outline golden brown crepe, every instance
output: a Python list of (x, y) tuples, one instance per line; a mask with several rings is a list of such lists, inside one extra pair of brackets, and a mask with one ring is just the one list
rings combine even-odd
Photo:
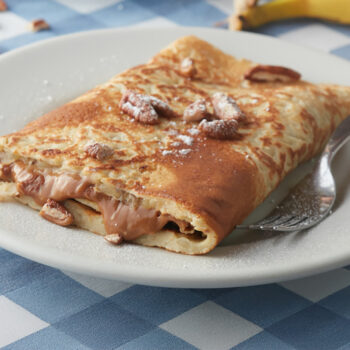
[[(315, 85), (299, 80), (296, 73), (288, 79), (288, 72), (278, 69), (272, 72), (268, 66), (259, 66), (247, 60), (237, 60), (194, 36), (178, 39), (145, 64), (129, 69), (71, 102), (35, 120), (19, 131), (0, 138), (1, 183), (0, 192), (2, 199), (13, 198), (41, 211), (43, 217), (63, 226), (74, 225), (105, 236), (110, 242), (119, 243), (123, 240), (149, 246), (155, 246), (185, 254), (204, 254), (213, 249), (219, 242), (274, 190), (288, 172), (320, 151), (337, 124), (350, 113), (350, 88), (331, 85)], [(224, 121), (225, 115), (220, 116), (213, 97), (218, 95), (233, 99), (235, 111), (242, 114), (240, 120)], [(159, 118), (151, 119), (153, 111), (144, 121), (145, 111), (136, 110), (131, 94), (135, 97), (139, 92), (148, 104), (150, 97), (159, 104), (153, 106)], [(208, 109), (197, 120), (187, 108), (196, 101)], [(274, 81), (267, 81), (273, 72)], [(207, 125), (214, 133), (207, 133)], [(234, 126), (233, 134), (228, 128)]]

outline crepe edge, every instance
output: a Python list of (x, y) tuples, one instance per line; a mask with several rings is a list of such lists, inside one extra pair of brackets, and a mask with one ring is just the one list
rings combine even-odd
[[(190, 234), (177, 233), (171, 230), (162, 230), (155, 233), (142, 235), (133, 240), (126, 241), (132, 243), (144, 246), (161, 248), (173, 252), (190, 255), (200, 255), (208, 253), (216, 247), (219, 242), (219, 238), (215, 232), (211, 230), (206, 231), (206, 237), (202, 239), (195, 238)], [(63, 202), (64, 205), (74, 218), (74, 223), (72, 226), (89, 231), (100, 236), (107, 236), (102, 215), (102, 214), (90, 207), (75, 200), (68, 199)], [(20, 195), (17, 191), (15, 183), (0, 182), (1, 196), (0, 201), (15, 201), (28, 206), (33, 209), (39, 211), (41, 210), (41, 206), (36, 203), (31, 197)]]

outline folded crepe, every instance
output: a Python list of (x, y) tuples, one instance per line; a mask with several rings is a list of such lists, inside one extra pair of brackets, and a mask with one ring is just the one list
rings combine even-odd
[(0, 138), (0, 154), (1, 172), (0, 195), (3, 200), (13, 198), (38, 210), (43, 217), (62, 226), (74, 225), (104, 236), (110, 243), (120, 243), (124, 240), (147, 246), (154, 246), (185, 254), (203, 254), (210, 251), (257, 207), (291, 170), (320, 151), (335, 128), (350, 112), (350, 88), (333, 85), (315, 85), (301, 80), (297, 72), (282, 67), (258, 65), (246, 60), (238, 60), (192, 35), (177, 40), (145, 64), (129, 69), (72, 101), (30, 123), (21, 130)]

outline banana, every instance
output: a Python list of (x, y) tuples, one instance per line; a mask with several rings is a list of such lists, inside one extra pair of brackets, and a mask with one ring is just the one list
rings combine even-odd
[(235, 0), (234, 9), (235, 7), (235, 13), (229, 20), (230, 29), (236, 30), (240, 30), (244, 28), (252, 28), (260, 26), (273, 21), (300, 17), (317, 18), (345, 24), (350, 24), (350, 0), (275, 0), (264, 4), (260, 6), (256, 6), (257, 1), (253, 2), (250, 0)]

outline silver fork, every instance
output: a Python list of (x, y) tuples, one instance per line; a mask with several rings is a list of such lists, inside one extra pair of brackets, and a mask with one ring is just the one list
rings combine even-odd
[(313, 171), (308, 175), (291, 190), (287, 196), (272, 212), (269, 216), (253, 224), (243, 225), (238, 225), (235, 229), (244, 229), (268, 231), (300, 231), (311, 227), (317, 224), (321, 221), (330, 213), (336, 197), (336, 188), (334, 179), (331, 170), (331, 163), (335, 155), (339, 150), (350, 138), (350, 116), (348, 116), (335, 130), (320, 157)]

